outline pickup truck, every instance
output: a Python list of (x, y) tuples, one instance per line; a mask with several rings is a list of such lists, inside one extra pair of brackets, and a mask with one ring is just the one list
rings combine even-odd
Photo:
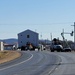
[(50, 48), (51, 52), (57, 51), (58, 52), (62, 52), (63, 50), (63, 49), (62, 45), (52, 45)]

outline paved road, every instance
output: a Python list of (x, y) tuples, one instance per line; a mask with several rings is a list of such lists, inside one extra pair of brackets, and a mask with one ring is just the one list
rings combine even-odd
[(69, 52), (71, 53), (65, 52), (67, 53), (61, 52), (53, 52), (55, 53), (47, 52), (38, 52), (34, 51), (36, 52), (31, 51), (31, 52), (29, 51), (27, 52), (22, 52), (22, 56), (19, 58), (10, 62), (4, 63), (6, 64), (1, 64), (0, 67), (0, 75), (75, 75), (75, 53), (71, 52), (73, 53)]
[(54, 70), (52, 74), (49, 75), (75, 75), (75, 52), (71, 52), (73, 53), (57, 53), (57, 54), (61, 59), (61, 61), (58, 67)]
[(13, 61), (5, 63), (6, 64), (1, 64), (0, 67), (0, 75), (49, 75), (49, 73), (51, 73), (58, 65), (60, 61), (60, 57), (58, 57), (55, 53), (45, 52), (38, 52), (34, 51), (36, 52), (30, 51), (32, 52), (29, 51), (27, 52), (22, 52), (22, 56), (19, 58)]

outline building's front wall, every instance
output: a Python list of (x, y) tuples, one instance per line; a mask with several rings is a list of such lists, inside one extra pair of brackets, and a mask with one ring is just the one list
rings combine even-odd
[(24, 46), (26, 46), (27, 42), (29, 42), (33, 44), (34, 46), (38, 46), (38, 34), (31, 31), (27, 31), (29, 30), (26, 31), (19, 34), (18, 35), (18, 39), (19, 47)]

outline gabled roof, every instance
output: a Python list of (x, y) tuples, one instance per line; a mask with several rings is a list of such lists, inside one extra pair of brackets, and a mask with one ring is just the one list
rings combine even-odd
[(18, 33), (18, 36), (20, 34), (28, 31), (34, 33), (38, 34), (38, 33), (28, 29), (22, 32)]

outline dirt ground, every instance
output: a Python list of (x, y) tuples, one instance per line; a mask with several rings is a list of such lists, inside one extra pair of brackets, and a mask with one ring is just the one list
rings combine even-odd
[(21, 56), (21, 53), (20, 53), (16, 51), (0, 51), (0, 64), (13, 60)]

